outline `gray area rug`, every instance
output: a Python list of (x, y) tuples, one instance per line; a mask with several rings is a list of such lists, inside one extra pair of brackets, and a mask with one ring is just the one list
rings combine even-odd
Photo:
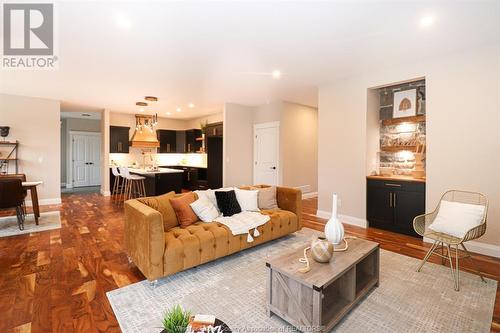
[[(287, 249), (304, 247), (318, 232), (305, 228), (299, 232), (283, 238), (159, 280), (158, 285), (154, 290), (146, 280), (106, 293), (123, 332), (160, 332), (162, 315), (166, 309), (179, 304), (195, 313), (213, 314), (225, 322), (235, 332), (284, 332), (289, 325), (276, 316), (269, 318), (266, 314), (266, 273), (265, 264), (266, 258), (278, 255)], [(380, 286), (372, 291), (334, 328), (335, 332), (490, 332), (497, 282), (489, 279), (484, 284), (478, 276), (461, 271), (461, 292), (454, 291), (452, 278), (448, 267), (427, 263), (420, 273), (414, 272), (420, 260), (387, 251), (381, 250)]]
[(45, 212), (40, 214), (39, 221), (39, 225), (35, 224), (34, 214), (27, 214), (24, 224), (24, 231), (19, 230), (18, 226), (17, 217), (13, 216), (4, 217), (0, 218), (0, 237), (5, 237), (37, 232), (56, 229), (61, 228), (60, 211), (55, 211), (51, 212)]

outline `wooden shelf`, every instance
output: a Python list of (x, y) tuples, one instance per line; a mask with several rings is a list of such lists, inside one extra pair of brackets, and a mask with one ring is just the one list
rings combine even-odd
[(415, 152), (416, 150), (416, 146), (382, 146), (381, 149), (383, 151), (391, 152), (404, 151), (408, 151)]
[(203, 137), (198, 137), (194, 140), (199, 141), (203, 141)]
[(13, 142), (7, 141), (0, 141), (0, 145), (18, 145), (18, 142), (17, 141)]
[(394, 125), (403, 123), (407, 122), (414, 123), (427, 121), (425, 115), (419, 115), (417, 116), (406, 117), (398, 118), (394, 118), (382, 120), (382, 124), (385, 126), (390, 125)]

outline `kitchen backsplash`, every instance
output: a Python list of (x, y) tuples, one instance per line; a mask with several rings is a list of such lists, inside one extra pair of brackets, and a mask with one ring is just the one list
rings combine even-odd
[[(200, 153), (182, 154), (175, 154), (171, 153), (165, 154), (158, 154), (156, 153), (151, 155), (156, 160), (156, 164), (160, 166), (175, 165), (186, 165), (198, 167), (207, 167), (207, 154)], [(127, 154), (111, 153), (109, 158), (112, 165), (114, 163), (118, 165), (128, 166), (136, 162), (141, 166), (143, 163), (143, 155), (142, 153), (144, 149), (136, 148), (130, 148), (130, 153)], [(150, 163), (148, 158), (145, 163)]]

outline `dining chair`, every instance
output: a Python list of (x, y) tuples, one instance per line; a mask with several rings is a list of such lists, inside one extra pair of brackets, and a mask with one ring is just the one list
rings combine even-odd
[(119, 167), (120, 176), (124, 178), (124, 195), (123, 202), (130, 199), (138, 197), (146, 197), (145, 182), (144, 184), (145, 177), (137, 175), (131, 174), (127, 167)]
[(22, 186), (22, 181), (19, 179), (0, 179), (0, 209), (8, 209), (15, 208), (17, 217), (18, 224), (19, 230), (24, 230), (25, 213), (23, 209), (23, 205), (26, 194)]
[[(465, 246), (465, 242), (479, 238), (486, 232), (486, 226), (488, 207), (488, 201), (486, 196), (477, 192), (454, 190), (450, 190), (443, 194), (438, 205), (433, 212), (415, 217), (413, 223), (415, 231), (420, 235), (426, 238), (433, 240), (433, 244), (417, 269), (418, 273), (433, 253), (441, 258), (442, 265), (447, 260), (449, 261), (451, 272), (454, 282), (454, 289), (458, 292), (460, 287), (459, 264), (459, 259), (469, 259), (474, 269), (483, 281), (486, 282), (476, 263)], [(459, 234), (462, 236), (453, 235), (445, 232), (439, 232), (432, 229), (432, 224), (436, 219), (442, 206), (444, 201), (463, 204), (476, 205), (482, 208), (482, 214), (480, 218), (479, 224)], [(459, 254), (459, 245), (465, 253), (462, 257)], [(454, 255), (451, 253), (454, 246)], [(452, 265), (455, 260), (455, 267)], [(452, 230), (455, 227), (450, 226)]]
[[(20, 179), (22, 183), (23, 182), (26, 182), (27, 179), (25, 174), (8, 174), (4, 175), (0, 175), (0, 180), (5, 179)], [(25, 200), (23, 200), (23, 204), (22, 206), (24, 214), (25, 215), (27, 214), (27, 210)], [(27, 195), (27, 189), (23, 187), (24, 197), (28, 196)]]

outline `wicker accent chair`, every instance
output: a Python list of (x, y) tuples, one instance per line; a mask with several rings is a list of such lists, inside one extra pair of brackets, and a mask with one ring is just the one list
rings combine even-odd
[[(442, 258), (442, 264), (445, 265), (445, 260), (449, 261), (451, 273), (454, 281), (454, 289), (458, 292), (460, 287), (459, 266), (459, 259), (463, 259), (468, 258), (471, 262), (474, 269), (481, 278), (483, 282), (486, 282), (477, 265), (464, 244), (465, 242), (479, 238), (486, 232), (486, 226), (488, 206), (488, 201), (486, 196), (480, 193), (474, 192), (454, 190), (449, 190), (443, 194), (438, 205), (433, 212), (415, 217), (413, 223), (415, 231), (422, 236), (434, 240), (433, 244), (422, 261), (417, 270), (419, 272), (432, 254), (434, 254)], [(471, 229), (461, 238), (428, 229), (429, 225), (432, 224), (438, 213), (442, 200), (447, 201), (470, 204), (480, 205), (485, 207), (483, 217), (481, 223), (477, 226)], [(460, 257), (458, 249), (459, 245), (466, 254)], [(454, 253), (455, 267), (453, 266), (452, 251), (454, 246)], [(446, 247), (446, 256), (444, 253)], [(438, 253), (439, 249), (441, 253)]]

